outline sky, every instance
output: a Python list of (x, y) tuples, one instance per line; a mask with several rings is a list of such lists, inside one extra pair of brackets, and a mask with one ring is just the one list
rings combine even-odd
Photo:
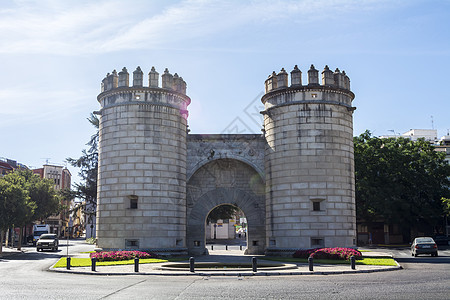
[[(382, 0), (216, 1), (189, 0), (181, 1), (116, 1), (0, 0), (0, 157), (12, 159), (36, 169), (46, 163), (65, 165), (66, 157), (79, 158), (95, 129), (87, 120), (92, 112), (101, 109), (96, 99), (100, 91), (100, 84), (106, 73), (126, 67), (131, 74), (139, 65), (146, 76), (153, 65), (161, 75), (166, 67), (172, 74), (177, 73), (187, 82), (187, 94), (191, 99), (188, 122), (191, 133), (261, 133), (262, 123), (260, 112), (265, 79), (274, 71), (278, 72), (284, 67), (289, 73), (296, 64), (303, 71), (303, 83), (311, 63), (321, 72), (326, 64), (332, 69), (345, 70), (351, 81), (351, 90), (355, 93), (354, 136), (369, 130), (376, 136), (403, 133), (411, 129), (437, 129), (439, 137), (446, 135), (450, 127), (449, 115), (450, 53), (450, 0), (424, 0), (386, 1)], [(67, 165), (73, 176), (73, 181), (78, 183), (77, 169)]]

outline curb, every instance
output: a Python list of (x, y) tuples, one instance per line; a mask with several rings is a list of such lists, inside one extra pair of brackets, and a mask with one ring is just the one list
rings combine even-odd
[(387, 267), (382, 269), (362, 270), (350, 270), (328, 271), (311, 271), (289, 272), (193, 272), (195, 273), (187, 272), (137, 272), (133, 273), (129, 272), (121, 272), (111, 273), (107, 272), (103, 273), (83, 271), (75, 271), (63, 269), (64, 270), (55, 269), (51, 266), (48, 270), (50, 272), (87, 275), (99, 276), (116, 276), (135, 275), (158, 276), (235, 276), (239, 277), (246, 276), (278, 276), (301, 275), (340, 275), (347, 274), (370, 273), (400, 270), (404, 268), (396, 261), (397, 266), (393, 267)]

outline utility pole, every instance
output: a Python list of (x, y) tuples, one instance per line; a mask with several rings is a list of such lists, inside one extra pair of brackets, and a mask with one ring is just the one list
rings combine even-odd
[[(69, 256), (68, 251), (69, 253), (68, 249), (69, 251), (69, 234), (68, 227), (66, 227), (64, 231), (65, 232), (67, 228), (67, 235), (66, 250), (66, 258), (70, 257)], [(66, 209), (64, 211), (64, 222), (66, 219), (67, 206)]]

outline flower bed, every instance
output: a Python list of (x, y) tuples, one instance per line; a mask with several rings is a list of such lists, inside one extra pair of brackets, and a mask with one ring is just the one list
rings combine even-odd
[(131, 260), (135, 258), (144, 259), (153, 258), (157, 258), (156, 254), (139, 251), (103, 251), (101, 252), (91, 253), (89, 258), (96, 258), (98, 262), (105, 261), (116, 261)]
[(360, 251), (350, 248), (315, 248), (317, 249), (312, 249), (300, 250), (296, 251), (293, 256), (295, 258), (307, 258), (311, 257), (315, 259), (328, 259), (345, 260), (349, 260), (352, 255), (357, 259), (361, 259), (362, 255)]

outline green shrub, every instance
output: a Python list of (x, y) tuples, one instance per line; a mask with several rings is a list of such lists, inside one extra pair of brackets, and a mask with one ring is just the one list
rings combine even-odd
[(89, 244), (96, 244), (96, 239), (92, 237), (87, 239), (86, 238), (86, 242)]

